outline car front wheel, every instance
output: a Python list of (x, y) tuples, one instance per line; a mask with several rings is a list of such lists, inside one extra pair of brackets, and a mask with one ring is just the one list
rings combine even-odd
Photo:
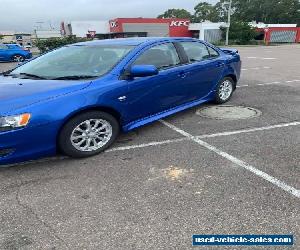
[(107, 113), (98, 111), (93, 111), (81, 114), (73, 118), (65, 124), (60, 133), (58, 139), (58, 146), (61, 151), (65, 154), (72, 157), (79, 158), (87, 157), (98, 154), (108, 148), (115, 140), (118, 135), (119, 131), (119, 125), (116, 119), (111, 115)]
[(216, 91), (215, 101), (217, 104), (221, 104), (227, 102), (231, 97), (233, 93), (234, 89), (234, 82), (230, 77), (226, 77), (222, 79), (217, 86)]

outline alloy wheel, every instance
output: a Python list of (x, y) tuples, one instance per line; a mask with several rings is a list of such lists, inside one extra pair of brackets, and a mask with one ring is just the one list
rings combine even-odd
[(101, 148), (107, 144), (112, 137), (113, 131), (111, 124), (107, 121), (103, 119), (90, 119), (81, 123), (72, 131), (70, 139), (73, 146), (78, 150), (84, 152), (90, 152), (95, 151)]
[(233, 87), (231, 81), (227, 80), (226, 80), (222, 82), (219, 87), (219, 96), (222, 101), (226, 101), (231, 95), (233, 90)]
[(13, 56), (13, 61), (16, 62), (23, 62), (24, 61), (24, 57), (20, 55), (17, 55)]

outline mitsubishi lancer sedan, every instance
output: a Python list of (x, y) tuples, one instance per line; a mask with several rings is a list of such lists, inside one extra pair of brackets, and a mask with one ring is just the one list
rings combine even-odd
[(17, 44), (0, 44), (0, 61), (5, 61), (22, 62), (27, 59), (30, 59), (32, 56), (32, 54), (28, 49), (24, 48)]
[(190, 38), (130, 38), (84, 42), (66, 46), (52, 51), (4, 73), (0, 77), (0, 164), (9, 164), (53, 155), (59, 152), (71, 157), (81, 158), (91, 156), (99, 153), (111, 146), (120, 132), (127, 132), (141, 126), (183, 110), (206, 102), (213, 101), (218, 104), (227, 102), (231, 97), (235, 89), (240, 76), (241, 64), (240, 57), (237, 50), (231, 49), (221, 49), (203, 41)]

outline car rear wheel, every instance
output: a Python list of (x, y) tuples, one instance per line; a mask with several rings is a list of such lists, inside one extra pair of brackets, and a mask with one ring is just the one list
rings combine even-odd
[(13, 61), (16, 62), (23, 62), (25, 59), (25, 57), (21, 55), (14, 55), (12, 58)]
[(111, 115), (107, 113), (98, 111), (93, 111), (81, 114), (73, 118), (65, 124), (60, 133), (58, 139), (58, 146), (61, 151), (65, 154), (72, 157), (79, 158), (87, 157), (98, 154), (106, 149), (114, 142), (117, 137), (119, 133), (119, 125), (116, 119)]
[(216, 91), (215, 101), (217, 104), (221, 104), (227, 102), (231, 97), (233, 93), (234, 89), (234, 82), (231, 77), (226, 77), (222, 79), (217, 86)]

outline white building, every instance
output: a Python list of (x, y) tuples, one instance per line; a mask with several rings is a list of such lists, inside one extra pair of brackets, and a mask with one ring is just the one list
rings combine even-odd
[(0, 31), (0, 34), (2, 38), (0, 41), (2, 43), (11, 43), (15, 42), (15, 32), (13, 31)]
[(16, 43), (22, 46), (31, 45), (32, 45), (32, 39), (31, 41), (32, 35), (32, 34), (27, 32), (23, 32), (7, 31), (0, 31), (0, 34), (2, 38), (0, 41), (2, 43)]
[(254, 21), (252, 22), (250, 22), (249, 25), (255, 28), (263, 29), (264, 28), (290, 28), (297, 27), (297, 24), (266, 24), (262, 22), (258, 22), (258, 23)]
[(62, 37), (61, 32), (62, 31), (56, 30), (35, 30), (34, 33), (35, 39), (43, 39), (54, 38), (58, 38)]
[(100, 33), (101, 34), (105, 34), (110, 32), (109, 22), (107, 21), (72, 21), (66, 25), (62, 22), (62, 28), (64, 29), (63, 33), (68, 34), (74, 35), (77, 37), (86, 37), (92, 34)]
[(189, 30), (196, 32), (199, 32), (198, 38), (201, 40), (204, 40), (212, 43), (220, 41), (222, 37), (222, 33), (220, 29), (220, 27), (226, 27), (226, 23), (222, 22), (216, 23), (214, 23), (207, 21), (200, 23), (193, 23), (189, 24)]

